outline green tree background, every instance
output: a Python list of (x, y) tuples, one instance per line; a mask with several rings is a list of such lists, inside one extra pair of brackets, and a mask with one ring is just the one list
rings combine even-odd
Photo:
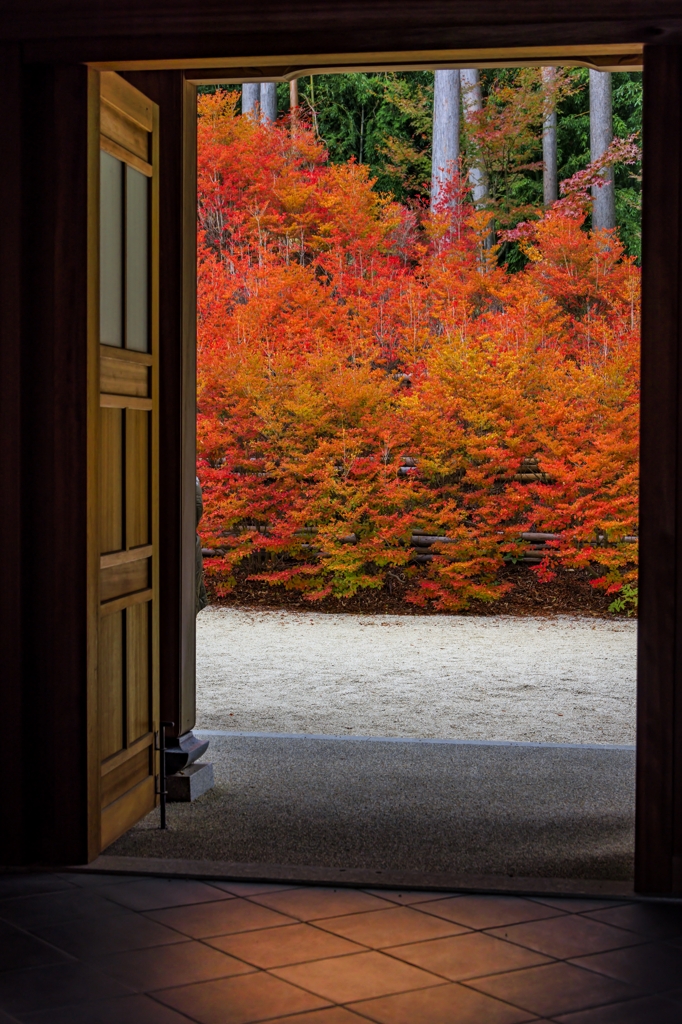
[[(424, 71), (407, 72), (375, 72), (309, 76), (299, 79), (299, 103), (308, 110), (334, 164), (354, 159), (369, 166), (377, 190), (404, 202), (427, 201), (430, 177), (433, 86), (433, 72)], [(569, 70), (574, 92), (562, 100), (558, 109), (558, 160), (559, 180), (566, 179), (589, 163), (589, 71), (583, 67)], [(639, 260), (641, 253), (641, 175), (639, 167), (616, 167), (616, 220), (627, 251)], [(623, 138), (641, 130), (642, 106), (642, 76), (640, 72), (613, 73), (614, 134)], [(542, 170), (525, 170), (514, 176), (510, 200), (512, 205), (542, 205)], [(495, 82), (513, 82), (519, 72), (514, 69), (491, 69), (480, 72), (484, 96)], [(278, 106), (281, 114), (289, 107), (289, 84), (278, 84)], [(537, 161), (542, 159), (541, 135), (538, 130)]]

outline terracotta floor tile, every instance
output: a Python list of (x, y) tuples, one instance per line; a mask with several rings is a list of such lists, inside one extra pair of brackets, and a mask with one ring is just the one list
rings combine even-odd
[(602, 909), (607, 909), (626, 904), (627, 900), (622, 902), (610, 900), (600, 900), (588, 898), (560, 897), (527, 897), (533, 902), (537, 902), (567, 913), (580, 913)]
[(133, 881), (137, 881), (149, 876), (143, 875), (115, 875), (105, 874), (89, 870), (59, 873), (58, 877), (65, 880), (78, 887), (87, 888), (99, 887), (117, 884), (123, 884)]
[(173, 930), (133, 912), (122, 912), (100, 920), (87, 918), (35, 929), (35, 933), (45, 940), (73, 955), (86, 960), (118, 952), (185, 941), (186, 937)]
[(642, 941), (638, 936), (582, 916), (568, 915), (557, 918), (509, 926), (492, 930), (491, 934), (559, 959), (570, 958), (632, 945)]
[(367, 1024), (367, 1017), (361, 1017), (342, 1007), (331, 1007), (327, 1009), (318, 1010), (302, 1014), (298, 1014), (281, 1019), (283, 1024)]
[(395, 907), (390, 909), (354, 914), (315, 921), (317, 926), (372, 948), (379, 948), (462, 933), (467, 930), (460, 925), (455, 924), (408, 907)]
[(393, 906), (390, 902), (371, 895), (360, 890), (308, 887), (251, 897), (254, 902), (305, 921), (381, 909), (387, 909)]
[(74, 887), (69, 878), (58, 874), (44, 874), (20, 873), (0, 876), (0, 900), (30, 895), (72, 890)]
[(363, 891), (381, 898), (386, 899), (401, 905), (409, 905), (421, 903), (447, 898), (455, 898), (455, 894), (450, 894), (446, 892), (432, 892), (416, 890), (395, 890), (367, 889)]
[(135, 991), (144, 992), (248, 973), (254, 968), (231, 956), (198, 942), (184, 942), (176, 945), (119, 953), (95, 961), (93, 966), (116, 979)]
[(296, 887), (296, 886), (265, 883), (240, 882), (224, 881), (211, 881), (211, 885), (238, 896), (247, 897), (282, 891)]
[(544, 1017), (550, 1017), (639, 996), (641, 992), (620, 982), (575, 967), (565, 963), (556, 963), (469, 981), (468, 986)]
[(449, 984), (438, 987), (356, 1003), (351, 1008), (382, 1024), (514, 1024), (537, 1019), (532, 1014), (456, 984)]
[(267, 973), (258, 972), (249, 975), (166, 990), (155, 993), (155, 998), (203, 1024), (249, 1024), (256, 1021), (268, 1020), (329, 1006), (328, 1002)]
[(679, 1024), (682, 1019), (679, 1008), (665, 999), (657, 997), (646, 997), (623, 1003), (614, 1004), (554, 1018), (560, 1024)]
[(0, 901), (0, 918), (23, 928), (30, 930), (43, 926), (79, 919), (90, 918), (100, 921), (107, 916), (124, 913), (123, 908), (91, 891), (74, 887), (68, 890), (41, 895), (33, 895)]
[[(118, 998), (47, 1010), (22, 1016), (22, 1021), (26, 1024), (188, 1024), (187, 1017), (145, 995), (134, 995)], [(4, 1023), (5, 1019), (0, 1013), (0, 1024)], [(12, 1024), (16, 1024), (16, 1018), (12, 1018)]]
[(398, 961), (379, 952), (367, 952), (339, 958), (328, 959), (289, 967), (273, 969), (272, 973), (334, 1002), (343, 1003), (395, 993), (442, 983), (442, 979), (412, 966)]
[(643, 945), (580, 957), (571, 961), (577, 965), (637, 986), (644, 991), (660, 993), (678, 988), (682, 983), (682, 951), (665, 943), (648, 943)]
[(127, 908), (137, 911), (148, 911), (172, 907), (224, 900), (232, 898), (231, 894), (200, 881), (179, 879), (150, 878), (125, 883), (114, 887), (104, 887), (98, 892), (108, 899)]
[(424, 912), (451, 920), (473, 929), (485, 929), (503, 925), (560, 916), (560, 911), (517, 897), (474, 895), (465, 895), (460, 897), (434, 902), (422, 908)]
[(211, 946), (228, 953), (246, 962), (261, 968), (277, 967), (365, 951), (362, 946), (338, 936), (325, 932), (306, 924), (294, 924), (288, 926), (223, 936), (207, 940)]
[(70, 957), (53, 945), (10, 925), (5, 922), (0, 921), (0, 972), (17, 969), (43, 966), (65, 962), (72, 962)]
[(51, 1009), (91, 1001), (102, 1000), (130, 994), (130, 990), (108, 976), (82, 963), (72, 961), (56, 965), (19, 970), (11, 970), (0, 973), (0, 1008), (9, 1014), (20, 1017), (34, 1011)]
[(628, 905), (597, 911), (588, 915), (592, 919), (611, 925), (629, 930), (648, 938), (666, 939), (682, 936), (682, 906), (635, 903)]
[(148, 917), (194, 938), (202, 938), (244, 931), (261, 929), (294, 923), (292, 919), (267, 908), (240, 898), (236, 898), (216, 902), (151, 912)]
[(547, 958), (541, 955), (481, 933), (468, 933), (464, 935), (390, 948), (384, 952), (436, 974), (441, 975), (452, 981), (484, 976), (537, 965), (549, 962)]

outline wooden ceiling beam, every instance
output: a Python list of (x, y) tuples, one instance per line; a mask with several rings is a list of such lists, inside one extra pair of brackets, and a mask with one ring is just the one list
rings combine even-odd
[[(27, 40), (93, 38), (126, 39), (147, 37), (158, 40), (174, 37), (181, 48), (186, 40), (201, 34), (208, 39), (223, 36), (239, 39), (241, 52), (259, 52), (253, 47), (241, 48), (241, 40), (266, 34), (274, 39), (280, 35), (330, 37), (331, 49), (347, 49), (338, 37), (355, 31), (363, 40), (362, 48), (399, 49), (398, 37), (402, 36), (411, 48), (458, 45), (452, 36), (462, 33), (468, 38), (459, 45), (472, 46), (471, 38), (500, 34), (499, 45), (529, 44), (531, 33), (542, 36), (537, 43), (562, 45), (570, 42), (649, 41), (640, 35), (643, 30), (663, 35), (668, 29), (679, 30), (682, 19), (679, 0), (584, 0), (475, 0), (372, 0), (371, 4), (360, 0), (254, 0), (240, 4), (222, 0), (76, 0), (3, 0), (0, 16), (0, 37)], [(602, 35), (606, 26), (620, 27), (622, 39)], [(393, 38), (388, 46), (377, 47), (371, 42), (384, 36)], [(580, 40), (564, 33), (570, 27), (580, 31)]]
[[(193, 71), (251, 67), (310, 69), (388, 66), (403, 67), (450, 65), (471, 61), (487, 66), (497, 61), (542, 63), (574, 60), (610, 68), (637, 66), (643, 44), (682, 42), (682, 5), (677, 4), (677, 17), (657, 20), (642, 17), (610, 20), (600, 7), (598, 21), (571, 17), (566, 9), (564, 21), (487, 22), (482, 18), (474, 24), (458, 19), (456, 11), (439, 25), (426, 20), (420, 24), (397, 16), (392, 23), (368, 26), (359, 11), (355, 19), (340, 18), (338, 25), (316, 31), (313, 25), (298, 25), (296, 16), (280, 27), (279, 19), (263, 18), (257, 28), (240, 31), (238, 25), (228, 32), (203, 33), (200, 13), (187, 35), (175, 32), (111, 34), (95, 33), (88, 37), (48, 35), (23, 41), (25, 62), (83, 62), (104, 70), (125, 71), (184, 69)], [(487, 4), (477, 3), (476, 10), (485, 11)], [(396, 0), (399, 14), (403, 5)], [(420, 9), (430, 9), (427, 1)]]
[(236, 84), (244, 82), (272, 81), (283, 82), (313, 74), (335, 74), (357, 72), (432, 70), (445, 68), (536, 67), (548, 65), (570, 67), (585, 67), (606, 71), (642, 71), (643, 63), (641, 48), (629, 47), (627, 53), (617, 55), (566, 55), (546, 53), (532, 57), (500, 56), (493, 58), (483, 58), (474, 52), (449, 59), (394, 59), (396, 55), (390, 55), (390, 59), (358, 60), (348, 63), (337, 61), (332, 64), (317, 62), (304, 64), (288, 63), (284, 65), (262, 63), (251, 65), (245, 62), (236, 65), (205, 67), (183, 67), (184, 77), (194, 84)]

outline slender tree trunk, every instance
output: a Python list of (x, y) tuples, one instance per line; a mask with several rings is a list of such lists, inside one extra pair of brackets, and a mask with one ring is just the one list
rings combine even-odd
[(543, 125), (543, 194), (545, 207), (550, 207), (558, 198), (557, 140), (557, 116), (555, 100), (551, 89), (557, 70), (553, 67), (543, 67), (542, 72), (542, 78), (548, 93), (545, 104), (545, 115)]
[(289, 84), (290, 109), (293, 110), (299, 106), (298, 87), (298, 79), (292, 79)]
[(261, 121), (273, 123), (277, 120), (277, 82), (262, 82), (260, 86), (260, 113)]
[[(611, 73), (591, 70), (589, 74), (590, 115), (590, 145), (592, 162), (601, 157), (613, 139), (612, 90)], [(592, 229), (610, 229), (616, 227), (615, 208), (614, 171), (611, 167), (605, 169), (602, 175), (607, 184), (601, 187), (595, 185), (592, 190), (593, 198)]]
[(365, 128), (365, 107), (363, 102), (361, 109), (361, 119), (359, 137), (359, 156), (358, 161), (361, 165), (363, 161), (364, 132)]
[(309, 105), (312, 115), (313, 128), (316, 135), (319, 135), (317, 114), (315, 106), (314, 81), (314, 77), (311, 73), (310, 78), (310, 86)]
[[(459, 72), (462, 89), (462, 103), (465, 119), (470, 122), (472, 115), (483, 109), (483, 103), (479, 72), (478, 69), (463, 69)], [(473, 161), (469, 171), (469, 179), (472, 190), (472, 195), (475, 206), (480, 207), (488, 196), (488, 188), (484, 169)]]
[(434, 75), (433, 135), (432, 152), (431, 205), (432, 211), (436, 208), (445, 182), (451, 180), (456, 170), (456, 163), (459, 158), (459, 115), (460, 95), (459, 72), (450, 70), (437, 70)]
[(257, 117), (257, 108), (260, 102), (260, 83), (242, 83), (242, 115), (247, 115), (253, 118)]

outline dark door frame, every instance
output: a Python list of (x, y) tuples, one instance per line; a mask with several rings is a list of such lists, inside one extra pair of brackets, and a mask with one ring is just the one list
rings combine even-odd
[[(192, 60), (179, 61), (172, 29), (159, 33), (159, 46), (142, 32), (129, 38), (82, 29), (68, 37), (48, 20), (42, 39), (16, 39), (5, 30), (0, 63), (6, 113), (5, 158), (1, 165), (0, 302), (3, 443), (0, 447), (3, 510), (11, 531), (3, 538), (1, 566), (3, 705), (8, 757), (17, 778), (9, 800), (6, 862), (16, 864), (85, 862), (96, 853), (88, 839), (87, 748), (91, 723), (92, 659), (84, 597), (88, 576), (88, 458), (87, 404), (88, 74), (85, 60), (120, 70), (161, 106), (161, 286), (164, 405), (161, 412), (161, 505), (167, 560), (162, 563), (162, 715), (180, 723), (180, 732), (193, 726), (193, 647), (187, 626), (193, 614), (190, 537), (193, 532), (189, 481), (193, 479), (193, 236), (193, 86), (187, 79), (221, 72), (221, 54), (231, 55), (231, 77), (239, 54), (296, 52), (287, 33), (260, 38), (260, 50), (240, 34), (181, 37), (180, 45)], [(682, 892), (682, 618), (682, 362), (679, 357), (682, 323), (682, 17), (661, 33), (673, 41), (645, 46), (641, 500), (641, 613), (639, 631), (636, 889), (650, 893)], [(539, 35), (522, 22), (504, 34), (481, 18), (461, 29), (457, 62), (497, 61), (528, 37), (553, 50), (548, 59), (560, 64), (558, 25)], [(615, 3), (597, 32), (586, 16), (567, 39), (573, 44), (641, 43), (651, 39), (654, 13), (672, 19), (675, 9), (664, 1), (641, 7), (649, 25), (620, 23)], [(363, 55), (350, 28), (326, 52), (345, 46), (346, 67), (400, 51), (401, 66), (411, 34), (395, 22), (395, 4), (379, 10), (381, 45)], [(424, 67), (429, 42), (437, 65), (448, 64), (433, 28), (414, 63)], [(239, 58), (239, 68), (254, 68), (254, 78), (274, 77), (266, 58)], [(166, 66), (142, 70), (139, 64), (152, 54)], [(289, 58), (287, 72), (316, 63)], [(322, 28), (316, 46), (297, 47), (298, 52), (321, 53)], [(498, 50), (480, 56), (486, 37)], [(537, 50), (523, 62), (542, 63)]]

